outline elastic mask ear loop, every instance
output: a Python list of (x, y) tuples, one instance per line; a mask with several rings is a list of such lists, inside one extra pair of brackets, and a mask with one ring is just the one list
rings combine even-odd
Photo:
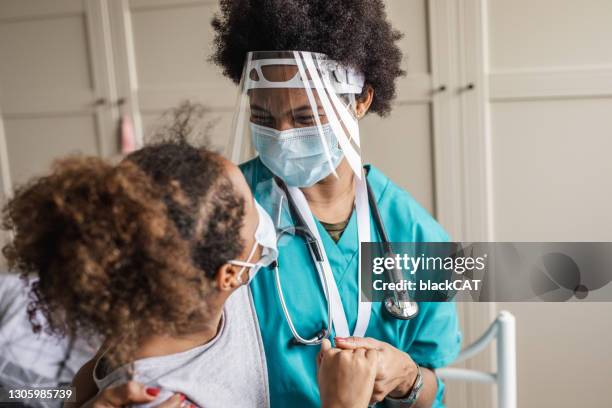
[(245, 284), (242, 280), (242, 276), (246, 270), (247, 268), (251, 268), (255, 267), (255, 264), (251, 263), (251, 259), (255, 253), (258, 243), (256, 240), (248, 256), (246, 261), (239, 261), (235, 260), (229, 261), (230, 264), (238, 266), (242, 266), (241, 270), (238, 273), (237, 278), (236, 276), (237, 281), (241, 284)]
[(239, 272), (236, 278), (236, 279), (240, 285), (244, 285), (245, 283), (244, 281), (243, 283), (242, 276), (244, 275), (244, 271), (245, 273), (247, 267), (245, 265)]

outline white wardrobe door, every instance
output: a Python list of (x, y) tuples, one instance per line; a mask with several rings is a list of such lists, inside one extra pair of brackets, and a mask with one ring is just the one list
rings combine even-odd
[(112, 119), (108, 102), (112, 97), (104, 61), (103, 31), (97, 16), (100, 12), (95, 1), (67, 0), (50, 2), (43, 0), (3, 0), (0, 5), (0, 110), (4, 127), (4, 140), (0, 140), (8, 158), (3, 176), (11, 184), (23, 182), (31, 176), (46, 171), (53, 159), (74, 152), (106, 156), (114, 151)]
[[(612, 3), (606, 0), (586, 0), (578, 2), (571, 0), (487, 0), (488, 77), (490, 88), (489, 122), (490, 126), (492, 229), (495, 241), (612, 241), (612, 224), (610, 179), (612, 164), (609, 153), (612, 149)], [(612, 304), (519, 304), (497, 305), (500, 309), (507, 308), (517, 316), (519, 406), (592, 407), (612, 406), (612, 355), (609, 350), (612, 339)]]

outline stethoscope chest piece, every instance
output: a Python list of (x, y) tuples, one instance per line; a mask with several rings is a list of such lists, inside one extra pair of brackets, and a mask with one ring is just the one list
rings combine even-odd
[(397, 300), (392, 297), (385, 298), (384, 304), (385, 308), (389, 314), (393, 317), (397, 319), (404, 320), (410, 320), (417, 316), (419, 311), (418, 303), (411, 301), (403, 301)]
[(329, 338), (330, 332), (328, 328), (324, 327), (318, 332), (316, 336), (311, 339), (306, 340), (302, 339), (298, 339), (295, 334), (290, 341), (290, 345), (295, 346), (300, 346), (304, 345), (311, 346), (316, 346), (322, 344), (323, 340)]

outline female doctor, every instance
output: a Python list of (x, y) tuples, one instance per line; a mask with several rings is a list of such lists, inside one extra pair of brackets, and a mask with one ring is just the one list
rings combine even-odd
[[(240, 166), (256, 198), (276, 220), (278, 228), (290, 231), (279, 238), (278, 270), (261, 271), (251, 285), (266, 353), (272, 407), (320, 406), (316, 376), (316, 359), (321, 337), (329, 337), (337, 348), (374, 348), (379, 354), (376, 379), (371, 402), (394, 400), (403, 407), (442, 407), (443, 385), (437, 378), (434, 370), (453, 361), (459, 352), (461, 340), (454, 303), (420, 303), (418, 314), (408, 321), (392, 317), (381, 303), (360, 302), (360, 242), (381, 241), (384, 232), (391, 242), (432, 242), (449, 240), (445, 231), (414, 199), (373, 166), (362, 166), (360, 154), (359, 120), (369, 113), (388, 115), (395, 92), (395, 80), (404, 73), (400, 70), (401, 53), (396, 44), (401, 35), (389, 25), (382, 0), (278, 0), (256, 1), (221, 0), (221, 10), (212, 23), (216, 33), (214, 62), (238, 85), (240, 91), (235, 118), (232, 154), (237, 158), (254, 149), (258, 156)], [(321, 262), (316, 265), (302, 235), (293, 230), (300, 218), (300, 225), (321, 248)], [(375, 220), (377, 210), (380, 215), (384, 231)], [(331, 333), (325, 330), (331, 320)]]

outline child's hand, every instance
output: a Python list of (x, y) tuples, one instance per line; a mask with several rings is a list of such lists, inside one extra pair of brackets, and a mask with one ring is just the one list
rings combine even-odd
[[(159, 389), (148, 387), (133, 381), (127, 383), (105, 389), (99, 393), (96, 397), (84, 404), (82, 408), (119, 408), (133, 404), (140, 404), (153, 403), (159, 394)], [(157, 408), (181, 408), (186, 398), (181, 394), (176, 394), (166, 400), (160, 402)]]
[(337, 347), (343, 350), (374, 349), (378, 351), (378, 361), (377, 374), (374, 386), (374, 390), (370, 403), (382, 401), (388, 395), (392, 397), (399, 398), (408, 394), (415, 383), (418, 371), (417, 365), (408, 354), (385, 342), (370, 338), (351, 337), (345, 338), (336, 337), (335, 342)]
[(332, 348), (329, 340), (325, 339), (322, 344), (318, 359), (318, 380), (321, 398), (321, 407), (326, 408), (363, 408), (367, 407), (372, 396), (378, 361), (378, 351), (361, 348), (350, 350), (343, 350), (336, 348)]

